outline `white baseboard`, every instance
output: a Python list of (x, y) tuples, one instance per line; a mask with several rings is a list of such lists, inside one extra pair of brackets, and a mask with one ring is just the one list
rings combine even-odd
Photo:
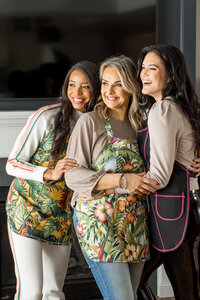
[(162, 266), (158, 268), (157, 273), (157, 293), (160, 298), (172, 297), (174, 296), (172, 288), (165, 271), (163, 266)]

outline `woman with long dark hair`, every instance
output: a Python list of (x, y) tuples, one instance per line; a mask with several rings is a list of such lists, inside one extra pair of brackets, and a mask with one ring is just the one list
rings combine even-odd
[(82, 61), (72, 66), (67, 74), (62, 89), (62, 98), (58, 103), (40, 108), (30, 118), (20, 134), (8, 159), (6, 169), (9, 175), (15, 176), (9, 191), (6, 207), (7, 212), (10, 242), (14, 258), (17, 283), (15, 299), (26, 300), (66, 299), (62, 291), (70, 254), (72, 239), (72, 220), (73, 212), (70, 202), (73, 193), (66, 185), (63, 174), (77, 165), (75, 161), (65, 158), (69, 137), (77, 120), (82, 113), (92, 111), (100, 92), (100, 85), (97, 66), (91, 61)]
[(175, 299), (184, 300), (195, 300), (200, 299), (199, 260), (200, 220), (200, 201), (198, 181), (193, 170), (193, 159), (197, 157), (197, 150), (200, 146), (200, 105), (188, 75), (184, 56), (178, 48), (168, 45), (153, 45), (142, 49), (138, 63), (138, 77), (142, 92), (140, 101), (143, 105), (144, 112), (148, 112), (148, 127), (139, 133), (139, 145), (148, 171), (145, 177), (157, 180), (159, 184), (156, 188), (157, 192), (150, 195), (150, 210), (149, 219), (150, 239), (152, 247), (151, 258), (145, 265), (142, 277), (139, 299), (155, 299), (151, 293), (145, 285), (152, 272), (163, 262), (165, 269), (173, 288)]

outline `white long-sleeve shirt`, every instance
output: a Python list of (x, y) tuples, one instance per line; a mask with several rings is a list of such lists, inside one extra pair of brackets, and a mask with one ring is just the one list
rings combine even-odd
[[(45, 106), (37, 110), (34, 114), (30, 116), (26, 124), (20, 133), (9, 156), (6, 166), (6, 170), (8, 174), (15, 177), (19, 177), (25, 179), (38, 181), (44, 183), (43, 175), (47, 168), (43, 166), (37, 166), (29, 163), (30, 159), (36, 151), (40, 142), (48, 133), (54, 129), (55, 116), (58, 112), (61, 107), (60, 103), (51, 105)], [(71, 132), (80, 114), (78, 111), (74, 111), (73, 116), (70, 121)]]

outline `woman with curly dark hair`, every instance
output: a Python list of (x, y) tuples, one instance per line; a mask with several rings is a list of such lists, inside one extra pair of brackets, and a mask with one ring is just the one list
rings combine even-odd
[[(143, 105), (144, 111), (148, 112), (148, 127), (139, 133), (139, 145), (148, 171), (146, 177), (156, 180), (159, 184), (156, 188), (157, 192), (150, 195), (150, 211), (149, 218), (150, 240), (152, 245), (151, 258), (145, 265), (141, 282), (140, 299), (156, 299), (150, 292), (148, 296), (148, 288), (144, 286), (152, 273), (162, 262), (173, 288), (175, 299), (184, 300), (195, 300), (200, 299), (199, 264), (200, 218), (200, 199), (198, 182), (193, 169), (193, 159), (197, 157), (197, 150), (200, 146), (200, 104), (193, 88), (188, 74), (184, 57), (179, 49), (170, 45), (153, 45), (142, 49), (138, 63), (138, 77), (142, 93), (140, 101)], [(196, 167), (198, 173), (198, 163)]]
[(9, 175), (16, 176), (11, 185), (8, 196), (6, 208), (7, 212), (10, 241), (14, 259), (17, 279), (16, 299), (27, 300), (50, 299), (66, 299), (62, 291), (70, 254), (72, 238), (72, 220), (73, 212), (70, 202), (73, 193), (66, 185), (63, 174), (77, 165), (75, 161), (65, 158), (69, 137), (77, 120), (82, 113), (92, 111), (100, 92), (100, 85), (97, 66), (91, 61), (82, 61), (72, 66), (67, 74), (62, 89), (62, 97), (59, 103), (43, 107), (36, 111), (30, 118), (20, 134), (8, 159), (6, 169)]

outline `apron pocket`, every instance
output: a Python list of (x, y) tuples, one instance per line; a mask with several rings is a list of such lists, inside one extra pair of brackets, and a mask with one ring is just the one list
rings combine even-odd
[(165, 221), (174, 221), (178, 220), (183, 216), (184, 210), (184, 202), (185, 196), (183, 192), (181, 195), (169, 195), (155, 194), (155, 207), (157, 216), (161, 219)]

